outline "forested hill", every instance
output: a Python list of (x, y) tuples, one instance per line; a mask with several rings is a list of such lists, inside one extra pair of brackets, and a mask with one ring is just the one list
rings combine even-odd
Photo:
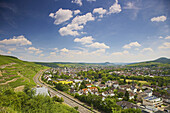
[(152, 66), (159, 67), (170, 67), (170, 59), (163, 57), (157, 59), (156, 60), (143, 62), (135, 63), (133, 63), (126, 66), (133, 67), (138, 67), (136, 66), (143, 67), (154, 67)]
[(10, 86), (10, 87), (15, 89), (16, 90), (21, 90), (25, 87), (23, 86), (27, 84), (33, 85), (36, 85), (33, 80), (33, 78), (37, 72), (43, 69), (47, 68), (47, 67), (40, 65), (36, 64), (32, 62), (23, 61), (15, 57), (11, 56), (0, 55), (0, 87), (5, 86)]

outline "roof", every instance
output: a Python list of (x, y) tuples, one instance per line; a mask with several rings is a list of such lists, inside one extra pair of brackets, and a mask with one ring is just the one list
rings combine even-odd
[(123, 108), (138, 108), (138, 106), (131, 103), (127, 101), (120, 101), (116, 103), (118, 105), (122, 107)]

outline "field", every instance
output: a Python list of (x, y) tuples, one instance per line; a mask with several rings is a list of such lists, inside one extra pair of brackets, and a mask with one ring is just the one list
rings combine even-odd
[[(150, 84), (150, 83), (146, 81), (142, 81), (134, 80), (126, 79), (126, 82), (130, 82), (135, 81), (142, 84)], [(125, 79), (119, 79), (123, 81)]]
[(0, 55), (0, 86), (9, 86), (13, 88), (18, 88), (16, 87), (27, 85), (25, 84), (36, 85), (33, 80), (33, 78), (37, 72), (43, 69), (47, 68), (47, 67), (33, 63), (34, 62), (28, 62), (20, 60), (14, 57), (8, 56), (6, 56)]

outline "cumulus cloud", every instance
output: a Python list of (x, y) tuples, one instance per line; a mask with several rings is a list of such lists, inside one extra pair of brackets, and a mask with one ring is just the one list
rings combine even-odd
[(160, 36), (159, 35), (159, 39), (162, 39), (164, 37)]
[(9, 39), (5, 39), (1, 41), (0, 42), (2, 44), (11, 45), (9, 44), (21, 45), (19, 46), (28, 45), (32, 45), (32, 42), (31, 42), (22, 35), (20, 36), (14, 36), (13, 38)]
[(69, 52), (69, 50), (65, 48), (64, 48), (59, 51), (63, 52)]
[(128, 49), (129, 49), (134, 46), (136, 47), (140, 47), (141, 45), (137, 42), (131, 42), (131, 43), (124, 45), (123, 48)]
[(37, 54), (44, 52), (43, 51), (34, 47), (30, 47), (27, 49), (31, 52), (29, 53), (33, 53), (33, 51)]
[(143, 52), (148, 51), (153, 52), (153, 49), (151, 48), (145, 48), (140, 51)]
[(106, 15), (107, 10), (102, 8), (95, 8), (93, 11), (93, 13), (98, 13), (100, 16), (101, 19), (105, 13)]
[(45, 54), (40, 54), (41, 57), (45, 56), (43, 55)]
[(50, 52), (50, 55), (56, 55), (56, 52)]
[(160, 49), (169, 49), (170, 47), (170, 42), (164, 42), (166, 43), (162, 43), (164, 44), (158, 47)]
[(121, 7), (119, 3), (118, 5), (118, 0), (116, 0), (116, 1), (109, 9), (109, 13), (107, 14), (111, 14), (114, 13), (112, 14), (116, 13), (120, 13), (121, 11)]
[(85, 26), (87, 22), (90, 21), (94, 21), (95, 19), (91, 13), (87, 13), (87, 14), (80, 16), (76, 16), (72, 21), (72, 22), (65, 27), (60, 28), (59, 31), (60, 35), (63, 36), (69, 35), (74, 36), (80, 35), (79, 34), (77, 30), (80, 30), (84, 28), (84, 24)]
[(15, 48), (10, 48), (7, 50), (11, 51), (15, 51), (17, 49)]
[(159, 17), (155, 17), (151, 18), (151, 21), (154, 22), (163, 22), (168, 18), (165, 16), (157, 16)]
[(125, 7), (122, 8), (127, 9), (139, 9), (138, 6), (137, 8), (133, 2), (128, 2)]
[(74, 13), (74, 15), (76, 15), (82, 12), (79, 11), (81, 10), (75, 10)]
[(73, 17), (72, 14), (73, 12), (72, 11), (68, 9), (64, 9), (60, 8), (56, 13), (50, 13), (49, 15), (50, 17), (55, 19), (54, 24), (58, 25), (64, 22), (69, 20), (69, 19)]
[(96, 48), (105, 49), (109, 49), (110, 47), (103, 43), (96, 42), (89, 45), (86, 45), (86, 47)]
[(111, 54), (113, 55), (117, 55), (115, 56), (119, 55), (123, 55), (128, 54), (130, 53), (126, 50), (122, 52), (115, 52)]
[(97, 0), (86, 0), (89, 2), (95, 2)]
[(168, 37), (165, 37), (165, 39), (170, 39), (170, 36), (166, 36)]
[(72, 0), (72, 3), (79, 4), (77, 5), (82, 6), (83, 4), (82, 5), (82, 0)]
[(79, 42), (83, 44), (93, 43), (94, 38), (93, 40), (92, 36), (88, 36), (86, 37), (80, 38), (76, 38), (75, 37), (74, 42)]

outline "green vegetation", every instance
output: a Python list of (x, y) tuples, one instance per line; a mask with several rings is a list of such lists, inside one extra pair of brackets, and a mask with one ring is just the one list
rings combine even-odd
[(49, 67), (47, 67), (33, 63), (34, 62), (28, 62), (20, 60), (19, 59), (15, 57), (9, 56), (0, 55), (0, 74), (1, 72), (2, 76), (0, 76), (0, 85), (11, 86), (9, 87), (15, 88), (19, 86), (28, 84), (32, 85), (36, 85), (33, 80), (33, 78), (36, 74), (38, 72), (41, 70), (48, 68)]
[(170, 59), (168, 59), (163, 57), (158, 59), (157, 59), (153, 61), (149, 61), (137, 63), (126, 65), (129, 67), (170, 67)]
[(27, 86), (24, 88), (24, 92), (14, 92), (13, 89), (9, 88), (1, 88), (0, 91), (0, 107), (1, 111), (0, 112), (5, 113), (78, 113), (78, 111), (75, 111), (77, 110), (66, 105), (60, 103), (64, 100), (60, 99), (58, 100), (61, 102), (57, 102), (56, 97), (52, 98), (48, 97), (50, 96), (46, 96), (40, 95), (34, 96), (34, 90), (33, 92), (29, 86)]
[(107, 98), (103, 101), (102, 102), (102, 97), (95, 95), (93, 95), (89, 94), (88, 96), (84, 95), (79, 95), (77, 92), (75, 95), (75, 98), (79, 99), (79, 100), (88, 104), (92, 106), (93, 107), (105, 112), (106, 113), (141, 113), (141, 110), (139, 109), (130, 109), (132, 108), (128, 109), (122, 109), (120, 105), (119, 107), (116, 103), (118, 101), (114, 98), (109, 97)]

